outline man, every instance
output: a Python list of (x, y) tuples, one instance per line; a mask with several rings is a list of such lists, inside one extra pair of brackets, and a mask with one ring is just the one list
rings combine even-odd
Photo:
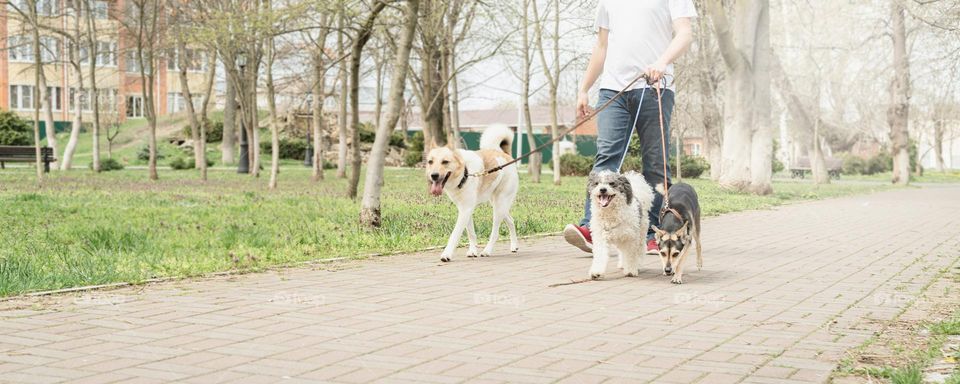
[[(588, 114), (588, 91), (600, 77), (598, 107), (611, 99), (641, 73), (645, 73), (650, 81), (655, 84), (665, 77), (671, 83), (673, 79), (673, 62), (688, 49), (692, 41), (692, 18), (697, 16), (692, 0), (600, 0), (595, 25), (599, 35), (578, 94), (577, 113), (580, 118)], [(637, 132), (641, 144), (643, 175), (651, 187), (664, 181), (663, 148), (669, 148), (669, 143), (662, 143), (656, 91), (642, 79), (598, 115), (598, 149), (593, 171), (608, 170), (619, 171), (627, 152), (633, 131)], [(592, 240), (588, 226), (591, 215), (589, 193), (585, 205), (585, 215), (579, 225), (568, 224), (564, 231), (564, 237), (571, 244), (587, 252), (592, 252)], [(668, 83), (668, 89), (661, 90), (665, 135), (669, 139), (669, 125), (674, 103), (673, 85)], [(653, 207), (649, 213), (651, 225), (659, 225), (659, 212), (664, 198), (656, 192)], [(659, 254), (652, 229), (647, 233), (647, 254)]]

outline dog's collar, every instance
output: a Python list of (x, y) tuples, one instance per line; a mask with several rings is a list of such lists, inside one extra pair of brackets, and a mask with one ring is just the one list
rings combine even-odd
[(683, 218), (677, 210), (665, 206), (661, 211), (659, 219), (662, 221), (664, 217), (668, 212), (672, 214), (679, 220), (683, 223)]
[(462, 177), (458, 185), (457, 186), (458, 189), (462, 189), (462, 188), (466, 182), (469, 174), (469, 172), (465, 166), (464, 168), (464, 172)]

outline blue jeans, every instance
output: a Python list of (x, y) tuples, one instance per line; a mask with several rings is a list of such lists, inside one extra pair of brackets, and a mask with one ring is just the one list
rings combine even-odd
[[(594, 171), (609, 170), (619, 172), (628, 149), (634, 130), (637, 132), (641, 146), (643, 176), (652, 187), (664, 180), (663, 147), (668, 149), (667, 154), (669, 162), (669, 128), (674, 102), (674, 93), (670, 90), (661, 90), (666, 143), (662, 146), (659, 119), (659, 113), (656, 90), (652, 89), (636, 89), (624, 93), (620, 98), (611, 103), (609, 107), (599, 113), (597, 122), (598, 130), (597, 146), (598, 150), (593, 168)], [(663, 199), (660, 193), (654, 192), (655, 198), (649, 216), (651, 225), (659, 226), (659, 214)], [(599, 96), (598, 107), (615, 96), (617, 91), (601, 88)], [(580, 224), (588, 227), (591, 216), (589, 192), (585, 202), (585, 215)], [(650, 229), (647, 235), (648, 239), (653, 238), (654, 231)], [(668, 185), (670, 182), (669, 167), (667, 171)]]

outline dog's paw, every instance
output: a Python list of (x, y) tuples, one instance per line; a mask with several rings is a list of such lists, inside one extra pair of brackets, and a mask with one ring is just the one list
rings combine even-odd
[(441, 255), (441, 256), (440, 260), (443, 262), (450, 262), (452, 259), (453, 258), (449, 255)]
[(478, 253), (477, 250), (473, 249), (475, 250), (468, 250), (467, 254), (466, 252), (466, 257), (470, 258), (474, 258), (478, 257)]
[(518, 253), (519, 247), (517, 246), (511, 246), (510, 251), (512, 253)]
[(626, 277), (634, 277), (639, 276), (639, 271), (637, 270), (627, 271), (629, 270), (625, 270), (623, 271)]
[(676, 284), (683, 284), (682, 279), (683, 278), (679, 275), (675, 275), (671, 280), (671, 283)]
[(602, 279), (603, 275), (602, 273), (595, 273), (591, 272), (590, 274), (590, 278), (593, 280), (598, 280)]

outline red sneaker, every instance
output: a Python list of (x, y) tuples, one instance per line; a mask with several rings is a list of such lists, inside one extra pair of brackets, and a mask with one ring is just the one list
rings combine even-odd
[(654, 239), (649, 239), (647, 242), (647, 252), (645, 252), (649, 255), (655, 255), (659, 256), (659, 247), (657, 243)]
[(569, 224), (563, 230), (564, 239), (570, 244), (588, 253), (592, 253), (592, 239), (590, 230), (585, 226), (580, 226)]

